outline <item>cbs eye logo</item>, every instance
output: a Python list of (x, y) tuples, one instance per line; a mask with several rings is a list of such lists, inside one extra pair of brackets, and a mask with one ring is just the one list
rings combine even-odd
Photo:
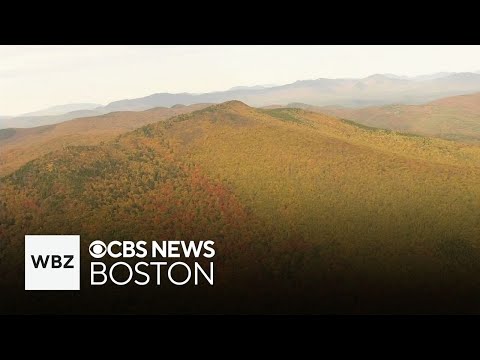
[(136, 242), (132, 241), (119, 241), (115, 240), (110, 242), (106, 245), (103, 241), (95, 240), (90, 244), (89, 248), (89, 252), (92, 257), (96, 259), (99, 259), (103, 257), (107, 254), (112, 258), (121, 258), (119, 257), (131, 258), (135, 257), (144, 258), (147, 254), (146, 245), (146, 241), (140, 241)]
[(107, 247), (102, 241), (98, 240), (94, 241), (90, 244), (89, 249), (90, 255), (95, 258), (101, 258), (105, 255), (107, 251)]

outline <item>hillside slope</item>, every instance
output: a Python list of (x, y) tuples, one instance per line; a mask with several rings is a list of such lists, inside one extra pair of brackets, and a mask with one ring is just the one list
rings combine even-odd
[(197, 104), (192, 106), (169, 108), (157, 108), (141, 112), (118, 112), (92, 117), (80, 118), (53, 125), (22, 129), (9, 128), (0, 130), (0, 176), (10, 173), (29, 161), (47, 153), (71, 145), (92, 145), (115, 138), (120, 134), (150, 123), (165, 119), (169, 117), (201, 109), (209, 105), (206, 104)]
[(480, 148), (436, 139), (404, 135), (376, 129), (368, 129), (324, 115), (297, 109), (255, 109), (235, 101), (214, 106), (145, 126), (102, 145), (67, 147), (31, 162), (1, 180), (0, 223), (0, 260), (4, 273), (3, 281), (14, 290), (15, 302), (4, 306), (8, 309), (43, 308), (51, 299), (38, 297), (36, 305), (26, 296), (18, 280), (23, 261), (23, 235), (31, 233), (81, 234), (85, 252), (88, 242), (95, 239), (114, 240), (213, 239), (217, 248), (216, 265), (218, 280), (214, 288), (203, 293), (195, 290), (188, 296), (183, 292), (121, 290), (88, 299), (88, 288), (77, 300), (69, 298), (67, 306), (59, 300), (58, 311), (69, 311), (72, 302), (82, 301), (98, 312), (101, 305), (122, 313), (132, 311), (234, 313), (257, 312), (290, 313), (439, 312), (478, 311), (480, 256)]
[(329, 107), (322, 108), (305, 106), (311, 110), (320, 112), (352, 120), (370, 126), (431, 136), (435, 136), (447, 139), (471, 142), (480, 142), (480, 93), (458, 96), (440, 99), (423, 105), (390, 105), (379, 107), (372, 107), (356, 109)]

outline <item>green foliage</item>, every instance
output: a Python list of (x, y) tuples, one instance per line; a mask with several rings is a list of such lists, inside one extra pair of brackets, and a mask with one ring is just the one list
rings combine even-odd
[(296, 122), (300, 122), (298, 118), (293, 114), (294, 109), (284, 109), (278, 108), (280, 109), (276, 109), (264, 110), (266, 113), (272, 116), (282, 120)]
[(360, 128), (365, 130), (374, 131), (379, 131), (388, 132), (390, 131), (386, 130), (378, 128), (365, 125), (361, 124), (362, 123), (352, 121), (347, 119), (341, 119), (344, 123)]
[(4, 140), (9, 138), (15, 135), (16, 131), (17, 130), (10, 128), (6, 128), (8, 129), (0, 129), (0, 140)]

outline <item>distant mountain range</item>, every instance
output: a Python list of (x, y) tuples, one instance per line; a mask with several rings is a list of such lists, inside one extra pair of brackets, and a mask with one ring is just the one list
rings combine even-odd
[[(241, 87), (235, 87), (229, 90), (202, 94), (180, 93), (159, 93), (140, 98), (119, 100), (105, 106), (93, 107), (98, 104), (83, 104), (88, 106), (81, 108), (80, 104), (64, 105), (40, 111), (51, 115), (39, 116), (37, 112), (18, 117), (6, 119), (0, 119), (0, 128), (19, 127), (29, 127), (52, 124), (84, 116), (94, 116), (116, 111), (140, 111), (158, 107), (171, 107), (177, 104), (191, 105), (197, 103), (219, 103), (232, 100), (240, 100), (252, 106), (260, 107), (275, 104), (285, 105), (293, 102), (304, 103), (316, 106), (332, 105), (350, 107), (380, 106), (390, 104), (419, 104), (450, 96), (469, 94), (480, 91), (480, 73), (449, 73), (445, 72), (415, 77), (411, 78), (389, 74), (377, 74), (361, 79), (332, 79), (322, 78), (314, 80), (304, 80), (285, 85), (269, 87), (265, 86)], [(70, 111), (62, 114), (57, 113), (66, 109)], [(77, 106), (73, 113), (70, 106)]]
[(107, 113), (101, 110), (80, 110), (58, 115), (38, 116), (26, 116), (12, 117), (1, 119), (0, 117), (0, 129), (9, 128), (27, 128), (54, 124), (78, 118), (84, 117), (101, 115)]
[(380, 74), (382, 75), (390, 78), (417, 81), (421, 81), (437, 79), (455, 74), (454, 72), (440, 72), (438, 73), (434, 73), (425, 75), (413, 76), (413, 77), (397, 75), (393, 74)]
[(393, 103), (412, 104), (417, 104), (449, 96), (466, 94), (480, 91), (480, 74), (470, 73), (456, 73), (431, 75), (424, 79), (404, 79), (378, 74), (362, 79), (327, 79), (305, 80), (286, 85), (257, 89), (253, 88), (233, 90), (196, 95), (185, 93), (178, 94), (160, 93), (141, 98), (123, 100), (110, 103), (103, 110), (111, 111), (128, 110), (143, 110), (157, 106), (171, 106), (177, 103), (187, 104), (200, 103), (217, 103), (234, 99), (243, 101), (252, 106), (264, 106), (274, 104), (287, 104), (293, 102), (301, 102), (319, 106), (332, 105), (355, 107), (384, 105)]
[[(72, 104), (68, 104), (55, 106), (37, 111), (28, 113), (13, 117), (11, 116), (0, 116), (0, 129), (5, 128), (26, 128), (52, 124), (58, 123), (69, 120), (81, 117), (100, 115), (106, 113), (101, 110), (102, 106), (103, 105), (90, 103), (76, 103)], [(93, 110), (97, 108), (99, 110)]]
[(71, 104), (67, 104), (54, 106), (49, 108), (33, 112), (27, 113), (20, 115), (20, 117), (48, 116), (60, 115), (65, 114), (71, 112), (85, 110), (91, 110), (102, 106), (101, 104), (89, 103), (73, 103)]
[(250, 89), (251, 90), (255, 90), (269, 88), (277, 86), (278, 85), (270, 84), (266, 84), (268, 85), (264, 85), (246, 86), (236, 86), (229, 89), (230, 91), (241, 90), (246, 90)]

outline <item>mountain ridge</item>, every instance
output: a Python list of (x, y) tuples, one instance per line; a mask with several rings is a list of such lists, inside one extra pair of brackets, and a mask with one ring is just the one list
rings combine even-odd
[(413, 133), (421, 135), (438, 137), (447, 139), (480, 143), (480, 92), (472, 94), (443, 98), (419, 105), (410, 105), (394, 104), (377, 107), (369, 107), (356, 109), (333, 107), (314, 107), (304, 104), (296, 104), (300, 107), (352, 120), (369, 126)]
[[(221, 103), (229, 100), (238, 99), (252, 106), (259, 107), (274, 104), (284, 105), (294, 102), (305, 103), (317, 106), (333, 105), (337, 106), (358, 107), (386, 105), (394, 103), (411, 104), (419, 104), (435, 100), (443, 97), (466, 94), (480, 91), (480, 74), (469, 72), (463, 73), (441, 73), (409, 78), (382, 74), (375, 74), (362, 79), (339, 78), (335, 79), (320, 78), (313, 80), (299, 80), (293, 83), (269, 87), (261, 87), (257, 86), (234, 88), (224, 91), (218, 91), (200, 94), (182, 93), (156, 93), (143, 97), (117, 100), (104, 106), (89, 110), (79, 110), (92, 112), (86, 115), (96, 115), (116, 111), (141, 111), (156, 107), (169, 107), (179, 104), (191, 105), (197, 103)], [(15, 127), (28, 127), (36, 125), (45, 125), (72, 119), (77, 114), (71, 113), (53, 116), (39, 117), (18, 117), (0, 121), (0, 128)]]
[(102, 106), (101, 104), (93, 103), (68, 103), (70, 104), (65, 104), (53, 106), (40, 110), (32, 112), (21, 114), (15, 117), (24, 117), (43, 116), (62, 115), (71, 112), (82, 110), (92, 110)]
[(149, 123), (158, 121), (173, 116), (204, 108), (209, 104), (197, 104), (188, 106), (171, 108), (157, 108), (146, 110), (142, 112), (115, 112), (89, 117), (80, 117), (60, 123), (31, 128), (9, 128), (0, 130), (0, 176), (7, 174), (22, 165), (27, 161), (34, 159), (43, 154), (71, 145), (90, 145), (110, 140), (120, 134), (134, 129)]
[[(234, 98), (247, 103), (252, 106), (266, 106), (273, 103), (306, 102), (291, 100), (298, 96), (292, 93), (293, 88), (302, 91), (312, 89), (318, 93), (314, 95), (308, 95), (308, 99), (313, 99), (312, 106), (321, 103), (328, 105), (346, 105), (355, 106), (364, 103), (394, 103), (398, 100), (409, 103), (419, 103), (432, 100), (450, 93), (461, 95), (475, 90), (480, 91), (480, 75), (472, 73), (456, 73), (443, 77), (420, 81), (415, 81), (399, 79), (393, 79), (380, 74), (373, 75), (362, 79), (331, 79), (321, 78), (314, 80), (300, 80), (293, 83), (274, 87), (250, 90), (222, 91), (195, 95), (184, 93), (178, 94), (160, 93), (141, 98), (117, 101), (109, 104), (105, 108), (120, 108), (132, 106), (150, 106), (154, 104), (171, 107), (177, 94), (180, 103), (205, 102), (224, 102)], [(376, 86), (379, 88), (371, 90), (379, 94), (372, 93), (374, 98), (370, 99), (365, 94), (365, 87), (370, 85)], [(399, 88), (389, 90), (390, 95), (386, 96), (382, 93), (390, 84), (397, 84)], [(317, 91), (344, 91), (338, 95), (324, 94)], [(414, 94), (421, 90), (427, 93), (420, 96)], [(450, 89), (450, 81), (456, 84), (456, 88)], [(419, 90), (419, 83), (426, 88)], [(405, 92), (409, 90), (413, 91), (406, 96)], [(360, 90), (363, 94), (355, 95)], [(289, 90), (285, 95), (283, 90)], [(466, 85), (460, 82), (467, 81)], [(356, 100), (355, 96), (361, 97)], [(360, 84), (364, 86), (359, 88)]]

